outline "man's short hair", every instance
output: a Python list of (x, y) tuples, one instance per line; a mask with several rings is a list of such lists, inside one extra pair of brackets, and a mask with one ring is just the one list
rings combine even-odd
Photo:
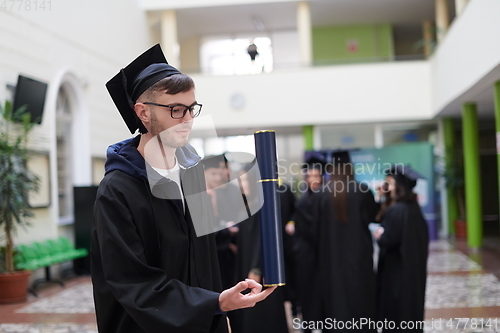
[(195, 87), (193, 79), (189, 76), (184, 74), (174, 74), (159, 81), (154, 84), (145, 91), (138, 99), (138, 101), (148, 101), (150, 102), (155, 101), (159, 93), (163, 92), (168, 94), (173, 95), (183, 92), (189, 91)]

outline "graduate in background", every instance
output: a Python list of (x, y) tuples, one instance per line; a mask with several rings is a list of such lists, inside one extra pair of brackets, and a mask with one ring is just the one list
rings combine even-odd
[[(295, 270), (297, 296), (302, 315), (303, 321), (317, 321), (322, 320), (321, 299), (321, 293), (320, 286), (315, 282), (318, 280), (317, 271), (318, 261), (317, 235), (316, 233), (318, 221), (312, 216), (311, 206), (314, 202), (323, 185), (323, 175), (325, 171), (326, 161), (321, 155), (319, 155), (308, 158), (303, 165), (304, 175), (304, 180), (307, 188), (298, 188), (303, 194), (297, 202), (294, 217), (295, 225), (294, 229), (287, 225), (287, 234), (294, 234)], [(311, 332), (305, 328), (304, 333)]]
[[(265, 302), (261, 302), (258, 307), (254, 307), (250, 309), (244, 309), (235, 311), (237, 315), (236, 324), (231, 317), (233, 333), (288, 333), (284, 304), (285, 298), (283, 287), (279, 287), (267, 298)], [(245, 279), (247, 277), (261, 283), (261, 258), (260, 227), (259, 214), (254, 214), (238, 224), (239, 231), (236, 236), (237, 254), (236, 267), (237, 279)], [(250, 170), (250, 166), (239, 175), (243, 192), (248, 200), (247, 205), (252, 206), (256, 204), (250, 200), (257, 200), (257, 175)]]
[(287, 231), (287, 227), (294, 226), (295, 222), (293, 220), (295, 210), (296, 198), (290, 184), (286, 183), (282, 183), (279, 187), (278, 192), (280, 197), (282, 229), (283, 245), (285, 268), (285, 273), (286, 285), (284, 286), (285, 292), (285, 299), (291, 302), (292, 308), (292, 316), (297, 318), (298, 312), (297, 307), (298, 297), (296, 287), (296, 262), (294, 246), (295, 248), (295, 237), (294, 232), (288, 233)]
[[(231, 203), (241, 195), (240, 189), (235, 188), (235, 192), (229, 198), (225, 189), (233, 186), (227, 182), (226, 172), (223, 168), (225, 158), (221, 155), (211, 156), (206, 157), (201, 161), (203, 165), (207, 190), (211, 203), (215, 221), (214, 223), (227, 227), (215, 233), (215, 239), (216, 243), (222, 282), (222, 286), (225, 290), (236, 284), (235, 265), (236, 244), (235, 246), (234, 236), (238, 229), (231, 225), (235, 222), (226, 220), (228, 209), (222, 205), (225, 203)], [(235, 203), (232, 207), (236, 207)]]
[[(397, 165), (388, 170), (387, 179), (392, 198), (395, 202), (385, 212), (380, 228), (374, 231), (374, 236), (378, 241), (380, 248), (377, 277), (377, 320), (395, 321), (398, 328), (400, 321), (424, 321), (424, 314), (426, 275), (429, 237), (427, 223), (423, 216), (417, 200), (417, 196), (413, 191), (418, 178), (424, 178), (409, 166)], [(422, 328), (414, 332), (423, 332)], [(393, 330), (399, 332), (404, 330)]]
[[(333, 162), (329, 171), (330, 175), (325, 191), (318, 193), (314, 200), (310, 203), (310, 215), (313, 219), (312, 227), (317, 227), (313, 231), (316, 236), (318, 277), (317, 284), (321, 286), (321, 303), (323, 320), (330, 318), (345, 322), (364, 318), (373, 320), (375, 316), (375, 275), (373, 269), (373, 249), (371, 235), (367, 225), (374, 220), (378, 209), (371, 191), (367, 185), (354, 182), (354, 169), (347, 151), (333, 152)], [(345, 331), (354, 331), (371, 332), (366, 326), (359, 330), (351, 329)]]
[(381, 185), (377, 187), (376, 191), (375, 200), (379, 203), (380, 207), (379, 211), (376, 216), (375, 221), (375, 222), (380, 223), (383, 219), (384, 214), (388, 207), (389, 207), (394, 203), (391, 196), (389, 189), (389, 185), (387, 181), (384, 181)]

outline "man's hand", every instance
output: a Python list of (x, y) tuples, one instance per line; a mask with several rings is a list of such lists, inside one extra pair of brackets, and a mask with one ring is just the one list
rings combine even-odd
[[(249, 279), (245, 279), (245, 281), (241, 281), (233, 287), (222, 292), (219, 297), (219, 305), (221, 310), (225, 312), (238, 309), (252, 307), (258, 302), (262, 301), (274, 291), (277, 287), (272, 287), (265, 289), (267, 290), (262, 291), (262, 286), (253, 280)], [(247, 294), (241, 294), (242, 290), (243, 291), (247, 289), (251, 289), (251, 292)]]

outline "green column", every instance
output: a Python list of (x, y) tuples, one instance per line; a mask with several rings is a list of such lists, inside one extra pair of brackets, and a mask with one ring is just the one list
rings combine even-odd
[(480, 172), (479, 147), (478, 122), (476, 104), (472, 103), (463, 103), (462, 112), (464, 160), (465, 188), (467, 228), (467, 239), (469, 248), (479, 248), (482, 244), (482, 218), (481, 195)]
[(496, 132), (496, 136), (497, 156), (497, 167), (498, 171), (499, 189), (500, 192), (500, 81), (497, 81), (494, 86), (494, 90), (495, 110)]
[[(448, 230), (451, 235), (455, 235), (455, 221), (458, 217), (458, 206), (456, 186), (454, 186), (455, 181), (449, 178), (454, 177), (456, 173), (454, 170), (456, 162), (454, 120), (451, 118), (443, 118), (442, 121), (444, 138), (445, 158), (445, 167), (448, 174), (446, 191), (447, 205)], [(465, 216), (461, 218), (465, 219)]]
[(306, 151), (309, 150), (313, 150), (314, 148), (314, 126), (310, 125), (305, 125), (303, 127), (304, 147)]

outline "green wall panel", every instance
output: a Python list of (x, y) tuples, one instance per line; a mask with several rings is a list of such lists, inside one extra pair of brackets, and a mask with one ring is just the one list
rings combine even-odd
[(392, 28), (390, 24), (379, 24), (377, 25), (330, 26), (313, 28), (312, 36), (313, 52), (313, 59), (315, 63), (319, 65), (340, 62), (359, 62), (382, 61), (387, 61), (391, 60), (394, 54), (393, 45)]

